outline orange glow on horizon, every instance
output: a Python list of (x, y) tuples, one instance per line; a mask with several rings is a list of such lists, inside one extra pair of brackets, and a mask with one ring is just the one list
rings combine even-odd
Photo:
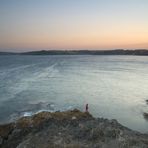
[(15, 32), (9, 32), (2, 37), (0, 41), (0, 47), (3, 48), (7, 47), (8, 48), (15, 48), (20, 49), (18, 48), (41, 49), (105, 49), (126, 48), (134, 49), (137, 48), (148, 48), (148, 35), (147, 26), (145, 25), (137, 25), (133, 26), (129, 24), (127, 25), (117, 24), (113, 24), (109, 26), (105, 29), (103, 25), (100, 25), (98, 21), (94, 26), (94, 24), (90, 24), (84, 25), (83, 23), (76, 26), (68, 26), (64, 23), (65, 24), (60, 24), (60, 29), (58, 25), (56, 25), (50, 28), (39, 28), (42, 26), (35, 25), (37, 26), (32, 26), (28, 27), (23, 30), (19, 30), (20, 32), (19, 34), (15, 34)]
[(139, 1), (135, 2), (130, 2), (126, 0), (123, 2), (118, 1), (115, 3), (106, 3), (103, 1), (92, 1), (87, 3), (75, 1), (65, 2), (64, 4), (60, 0), (59, 2), (53, 1), (54, 2), (48, 1), (39, 3), (34, 0), (32, 2), (28, 3), (23, 2), (19, 3), (16, 2), (16, 6), (12, 7), (12, 3), (7, 1), (3, 8), (0, 4), (1, 11), (5, 13), (0, 13), (0, 24), (0, 50), (5, 49), (38, 49), (106, 49), (127, 48), (134, 49), (143, 48), (148, 49), (148, 22), (147, 15), (148, 11), (147, 6), (148, 6), (148, 2), (143, 3)]

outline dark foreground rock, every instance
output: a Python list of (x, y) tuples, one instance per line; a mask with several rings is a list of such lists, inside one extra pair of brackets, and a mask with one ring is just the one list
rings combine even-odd
[(143, 115), (146, 120), (148, 120), (148, 113), (145, 113), (144, 111)]
[(148, 148), (148, 135), (135, 132), (125, 127), (120, 124), (115, 120), (111, 120), (100, 118), (97, 119), (92, 117), (89, 113), (83, 113), (76, 109), (72, 111), (60, 112), (48, 113), (50, 112), (42, 112), (31, 117), (24, 117), (20, 119), (14, 123), (9, 124), (0, 126), (0, 147), (3, 148)]
[(146, 100), (147, 106), (148, 104), (148, 100)]

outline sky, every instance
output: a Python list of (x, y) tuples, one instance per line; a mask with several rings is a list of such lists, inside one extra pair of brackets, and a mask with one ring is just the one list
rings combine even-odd
[(18, 51), (39, 50), (43, 49), (50, 50), (50, 49), (54, 50), (61, 49), (61, 50), (82, 49), (98, 50), (103, 49), (119, 49), (123, 48), (129, 49), (148, 48), (148, 0), (0, 0), (0, 51)]

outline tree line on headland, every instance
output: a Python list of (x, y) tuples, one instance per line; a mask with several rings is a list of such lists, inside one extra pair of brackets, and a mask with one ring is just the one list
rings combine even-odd
[(45, 50), (35, 51), (23, 52), (19, 53), (11, 52), (0, 52), (0, 55), (135, 55), (144, 56), (148, 56), (148, 51), (147, 49), (143, 49), (129, 50), (119, 49), (115, 49), (117, 50)]

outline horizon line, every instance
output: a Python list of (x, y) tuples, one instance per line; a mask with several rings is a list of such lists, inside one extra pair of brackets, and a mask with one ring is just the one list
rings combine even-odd
[(44, 51), (48, 51), (46, 52), (50, 51), (48, 52), (53, 51), (110, 51), (119, 50), (123, 50), (128, 51), (128, 50), (132, 51), (133, 49), (133, 51), (138, 50), (148, 50), (148, 48), (130, 48), (132, 49), (124, 48), (117, 48), (113, 49), (44, 49), (36, 50), (32, 50), (22, 51), (24, 50), (20, 51), (22, 50), (16, 51), (12, 51), (12, 48), (11, 51), (6, 51), (2, 50), (2, 52), (0, 48), (0, 52), (9, 53), (22, 53), (33, 52), (37, 52), (40, 51), (38, 52)]

